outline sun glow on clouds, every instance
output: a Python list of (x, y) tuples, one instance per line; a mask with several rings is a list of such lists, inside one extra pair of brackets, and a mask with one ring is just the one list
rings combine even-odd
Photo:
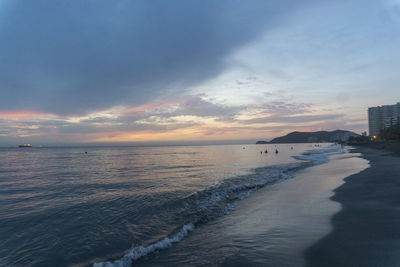
[(42, 117), (40, 118), (47, 117), (53, 117), (54, 115), (52, 114), (29, 110), (18, 110), (14, 111), (0, 110), (0, 118), (5, 119), (21, 119), (26, 118), (24, 119), (31, 118), (35, 118)]
[[(169, 141), (214, 140), (256, 139), (276, 136), (288, 132), (288, 125), (291, 130), (297, 130), (320, 129), (322, 124), (326, 128), (330, 123), (339, 127), (344, 126), (336, 120), (341, 116), (327, 107), (323, 108), (316, 105), (295, 102), (286, 92), (265, 93), (261, 90), (260, 97), (246, 104), (234, 105), (227, 105), (225, 100), (221, 103), (206, 95), (186, 95), (178, 99), (161, 101), (157, 100), (142, 105), (129, 107), (121, 106), (80, 116), (59, 116), (32, 111), (1, 111), (0, 117), (8, 122), (7, 126), (9, 132), (13, 132), (16, 137), (23, 138), (45, 138), (50, 133), (56, 136), (63, 136), (66, 141), (75, 142), (146, 142)], [(6, 136), (3, 132), (0, 136)]]
[(81, 116), (69, 116), (65, 117), (65, 121), (67, 122), (74, 123), (79, 123), (83, 121), (89, 121), (98, 118), (105, 118), (109, 119), (116, 118), (120, 115), (117, 115), (121, 112), (121, 108), (119, 107), (115, 107), (117, 108), (109, 109), (107, 110), (94, 112), (87, 115)]
[[(69, 102), (56, 103), (65, 106), (59, 111), (54, 107), (46, 109), (47, 102), (26, 108), (31, 110), (0, 110), (0, 136), (16, 139), (34, 137), (37, 142), (44, 142), (54, 137), (54, 142), (61, 140), (68, 142), (136, 142), (159, 141), (249, 139), (270, 138), (296, 130), (300, 131), (345, 129), (360, 132), (366, 129), (366, 111), (368, 106), (381, 105), (400, 97), (398, 87), (399, 38), (400, 0), (370, 1), (353, 1), (314, 1), (311, 7), (301, 9), (280, 21), (277, 25), (258, 31), (256, 37), (229, 50), (213, 70), (207, 73), (210, 62), (197, 66), (192, 59), (188, 58), (191, 54), (202, 55), (203, 43), (193, 54), (190, 46), (185, 45), (191, 52), (183, 57), (185, 64), (159, 81), (160, 75), (168, 73), (163, 64), (152, 65), (144, 75), (138, 75), (137, 83), (129, 84), (131, 92), (119, 91), (113, 83), (107, 84), (107, 76), (94, 72), (92, 78), (100, 82), (87, 91), (72, 90), (73, 94)], [(143, 76), (158, 81), (150, 91), (142, 88), (148, 81)], [(130, 95), (134, 97), (121, 101), (118, 97), (113, 99), (115, 88), (115, 95)], [(186, 75), (195, 79), (185, 84), (179, 79)], [(210, 55), (211, 60), (227, 49), (221, 49)], [(165, 62), (171, 62), (171, 53), (175, 46), (168, 51)], [(78, 102), (83, 106), (83, 110), (68, 106)], [(93, 101), (87, 106), (80, 94)], [(203, 77), (198, 77), (199, 70), (207, 70)], [(83, 86), (87, 86), (86, 75), (82, 75)], [(143, 67), (140, 58), (132, 60)], [(108, 86), (99, 91), (97, 87), (104, 84)], [(182, 70), (194, 67), (191, 73)], [(76, 110), (76, 115), (64, 115)], [(164, 87), (164, 81), (170, 81), (169, 85)], [(35, 111), (35, 107), (40, 110), (54, 113)], [(180, 57), (182, 49), (175, 55)], [(115, 81), (124, 81), (124, 77)], [(183, 42), (191, 39), (185, 37)], [(217, 47), (206, 47), (212, 50)], [(133, 76), (127, 72), (127, 77)]]

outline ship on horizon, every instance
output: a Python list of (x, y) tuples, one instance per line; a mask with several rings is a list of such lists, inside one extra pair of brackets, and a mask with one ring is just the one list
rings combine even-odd
[(18, 145), (18, 147), (32, 147), (32, 145), (30, 144), (22, 144)]

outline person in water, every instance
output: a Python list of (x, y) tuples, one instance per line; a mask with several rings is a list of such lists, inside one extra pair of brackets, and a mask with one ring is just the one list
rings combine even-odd
[(280, 152), (276, 149), (275, 153), (278, 154)]

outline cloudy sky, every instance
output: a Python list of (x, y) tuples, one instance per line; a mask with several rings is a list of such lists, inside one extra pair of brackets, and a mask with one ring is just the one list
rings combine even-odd
[(346, 129), (360, 133), (367, 129), (367, 107), (400, 102), (400, 0), (329, 0), (323, 1), (309, 0), (295, 1), (291, 0), (247, 1), (234, 0), (128, 1), (88, 0), (80, 1), (38, 0), (34, 1), (0, 0), (0, 145), (11, 145), (27, 142), (38, 144), (54, 144), (111, 142), (173, 142), (268, 139), (296, 130), (302, 131)]

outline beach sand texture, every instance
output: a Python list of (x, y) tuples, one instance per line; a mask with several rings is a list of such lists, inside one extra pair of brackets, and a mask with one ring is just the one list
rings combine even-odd
[(363, 154), (366, 159), (370, 161), (370, 167), (359, 173), (346, 178), (344, 184), (335, 190), (335, 195), (331, 198), (342, 205), (340, 212), (334, 215), (332, 219), (333, 231), (306, 251), (307, 266), (400, 266), (400, 158), (385, 150), (379, 150), (368, 148), (354, 150)]

